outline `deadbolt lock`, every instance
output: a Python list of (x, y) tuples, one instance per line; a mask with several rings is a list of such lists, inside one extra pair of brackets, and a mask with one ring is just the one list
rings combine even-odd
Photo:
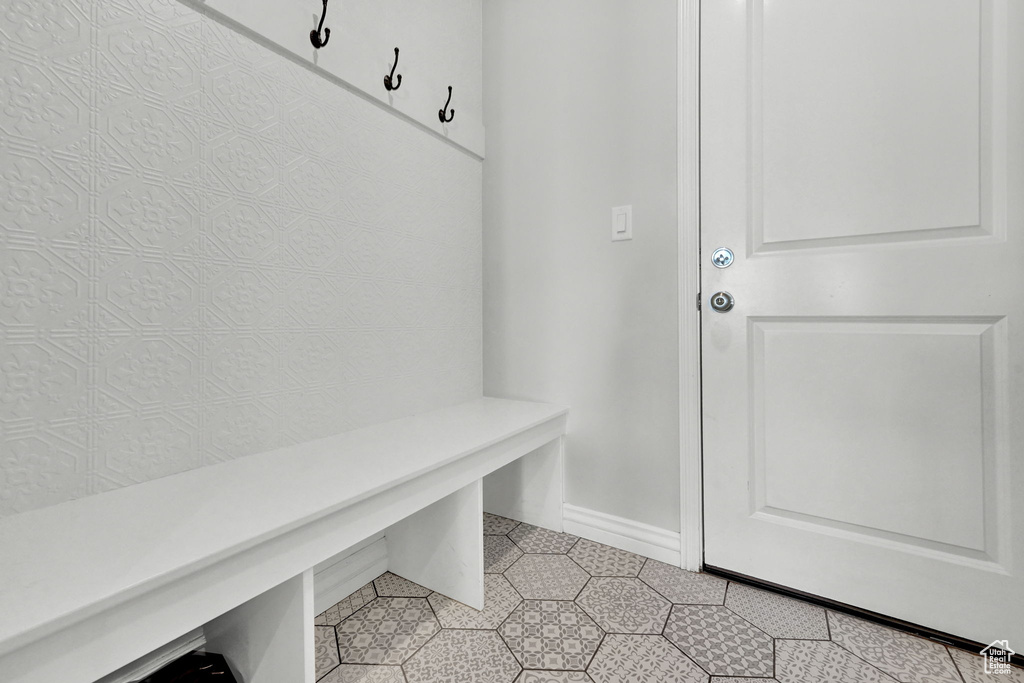
[(734, 298), (729, 292), (721, 291), (713, 294), (710, 299), (711, 308), (716, 311), (724, 313), (732, 309), (734, 305)]
[(715, 267), (720, 268), (727, 268), (734, 262), (734, 254), (730, 249), (722, 247), (715, 250), (712, 255), (712, 262)]

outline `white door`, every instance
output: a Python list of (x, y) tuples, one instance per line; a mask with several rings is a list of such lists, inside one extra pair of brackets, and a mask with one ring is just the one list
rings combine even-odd
[[(985, 643), (1000, 638), (1024, 649), (1024, 0), (709, 0), (701, 6), (702, 331), (706, 563)], [(734, 295), (735, 307), (725, 314), (710, 310), (709, 295), (722, 289)], [(711, 265), (711, 252), (719, 246), (735, 251), (735, 263), (722, 270)]]

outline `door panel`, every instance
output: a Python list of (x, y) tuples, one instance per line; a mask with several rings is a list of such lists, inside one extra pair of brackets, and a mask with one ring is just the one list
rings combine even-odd
[(1024, 644), (1024, 624), (1011, 606), (1024, 602), (1024, 256), (1024, 3), (1002, 0), (775, 0), (703, 3), (701, 13), (701, 215), (704, 258), (721, 245), (737, 253), (730, 268), (701, 267), (704, 298), (724, 289), (736, 297), (734, 310), (720, 314), (704, 305), (702, 332), (706, 563), (979, 641), (1001, 638)]
[[(753, 42), (753, 64), (761, 63), (761, 74), (753, 73), (752, 88), (761, 95), (760, 113), (751, 125), (762, 128), (763, 237), (765, 244), (858, 235), (874, 235), (979, 224), (980, 4), (975, 0), (942, 3), (943, 11), (935, 11), (934, 0), (869, 0), (858, 2), (822, 2), (818, 0), (784, 0), (752, 17), (761, 22), (761, 49)], [(848, 145), (851, 138), (865, 144)]]
[(754, 512), (800, 518), (862, 534), (982, 557), (986, 547), (986, 513), (984, 480), (986, 444), (995, 442), (981, 408), (992, 397), (996, 379), (991, 376), (995, 328), (990, 320), (929, 320), (913, 321), (832, 319), (751, 319), (751, 345), (754, 475)]

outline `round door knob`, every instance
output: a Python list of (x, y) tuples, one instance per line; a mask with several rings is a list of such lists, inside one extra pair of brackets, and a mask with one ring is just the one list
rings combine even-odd
[(712, 264), (718, 268), (726, 268), (732, 264), (734, 260), (734, 254), (729, 248), (717, 248), (712, 255)]
[(711, 308), (716, 311), (724, 313), (732, 309), (734, 305), (734, 298), (729, 292), (721, 291), (713, 294), (710, 299)]

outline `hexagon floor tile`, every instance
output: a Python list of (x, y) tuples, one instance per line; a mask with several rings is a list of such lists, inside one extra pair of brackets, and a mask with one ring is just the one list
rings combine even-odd
[(710, 674), (725, 676), (752, 676), (769, 677), (773, 675), (773, 642), (772, 638), (723, 606), (699, 605), (674, 605), (663, 633), (669, 640)]
[(314, 626), (315, 669), (318, 680), (339, 665), (339, 651), (334, 626)]
[(395, 666), (367, 665), (350, 665), (342, 664), (333, 670), (326, 676), (318, 681), (321, 683), (406, 683), (401, 667)]
[(593, 576), (637, 577), (646, 559), (641, 556), (596, 542), (581, 538), (568, 553), (570, 557)]
[(440, 628), (428, 601), (424, 598), (385, 597), (376, 599), (340, 623), (336, 628), (341, 662), (355, 664), (401, 664), (427, 642)]
[(707, 674), (660, 635), (637, 635), (609, 634), (602, 643), (588, 671), (595, 683), (706, 683)]
[(608, 633), (649, 634), (661, 634), (672, 605), (664, 598), (638, 579), (618, 577), (594, 577), (586, 586), (575, 601)]
[(506, 535), (486, 535), (484, 539), (484, 573), (502, 573), (524, 554)]
[(483, 526), (485, 535), (505, 535), (511, 531), (520, 524), (518, 521), (485, 512), (483, 515)]
[(373, 585), (376, 590), (377, 595), (381, 597), (427, 597), (432, 591), (404, 578), (396, 575), (390, 572), (386, 572), (373, 581)]
[(550, 553), (563, 554), (569, 552), (573, 545), (580, 539), (576, 536), (558, 532), (523, 523), (509, 532), (508, 537), (522, 550), (526, 553)]
[(814, 683), (818, 682), (839, 683), (894, 683), (894, 679), (835, 644), (827, 641), (780, 640), (776, 642), (776, 679), (781, 683)]
[(674, 604), (705, 604), (720, 605), (724, 604), (727, 581), (707, 574), (691, 572), (654, 560), (648, 560), (639, 574), (639, 578), (649, 585)]
[(960, 683), (960, 677), (950, 654), (943, 645), (850, 616), (834, 612), (827, 612), (832, 640), (850, 652), (904, 683)]
[(485, 590), (484, 609), (480, 611), (435, 592), (430, 595), (428, 599), (442, 627), (446, 629), (496, 629), (522, 601), (522, 598), (501, 574), (489, 574), (484, 576)]
[[(498, 681), (502, 683), (644, 683), (659, 681), (717, 683), (989, 683), (998, 677), (984, 674), (981, 657), (761, 590), (682, 569), (588, 540), (493, 515), (484, 514), (485, 610), (476, 610), (388, 572), (315, 617), (316, 667), (319, 683), (419, 683), (423, 681)], [(997, 683), (1024, 683), (1024, 671), (1016, 668)], [(554, 595), (562, 600), (535, 598)]]
[(548, 671), (524, 670), (520, 677), (516, 681), (516, 683), (593, 683), (592, 677), (583, 672)]
[(559, 601), (525, 600), (509, 617), (499, 629), (499, 633), (524, 668), (584, 671), (597, 649), (604, 635), (600, 627), (574, 603)]
[(567, 556), (550, 554), (542, 555), (526, 554), (512, 565), (505, 573), (506, 578), (524, 598), (542, 600), (574, 600), (591, 576)]
[(512, 683), (521, 671), (520, 665), (495, 631), (465, 630), (446, 630), (442, 631), (404, 664), (403, 668), (409, 683), (436, 683), (442, 681), (446, 683)]
[(779, 595), (740, 584), (732, 581), (728, 587), (725, 602), (727, 607), (770, 635), (776, 638), (819, 640), (829, 640), (829, 633), (824, 609)]
[(373, 586), (372, 582), (365, 585), (318, 616), (314, 622), (317, 625), (335, 625), (352, 614), (377, 596)]

